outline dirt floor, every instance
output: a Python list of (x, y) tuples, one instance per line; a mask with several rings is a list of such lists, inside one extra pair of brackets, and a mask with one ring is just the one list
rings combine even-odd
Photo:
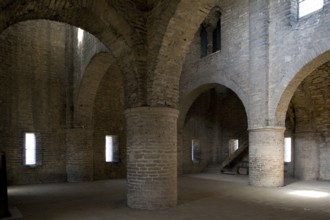
[[(168, 209), (155, 211), (137, 210), (128, 208), (126, 204), (126, 180), (111, 180), (80, 183), (67, 183), (21, 186), (13, 186), (8, 188), (10, 207), (15, 217), (9, 219), (43, 220), (105, 220), (109, 219), (120, 220), (134, 220), (138, 219), (149, 220), (183, 220), (204, 219), (211, 220), (215, 219), (232, 220), (283, 220), (287, 219), (294, 220), (307, 220), (330, 219), (330, 182), (314, 181), (305, 181), (287, 180), (285, 187), (277, 188), (259, 188), (248, 185), (248, 176), (238, 176), (214, 174), (200, 174), (178, 177), (178, 206)], [(313, 193), (306, 195), (295, 194), (300, 192)]]

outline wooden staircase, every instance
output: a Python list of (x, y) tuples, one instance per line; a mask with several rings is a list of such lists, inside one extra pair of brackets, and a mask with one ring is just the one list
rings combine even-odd
[(249, 147), (248, 132), (246, 131), (239, 135), (238, 136), (239, 144), (239, 148), (232, 154), (230, 155), (222, 162), (220, 167), (221, 173), (228, 174), (248, 174), (248, 162), (246, 161), (242, 161), (244, 157), (248, 154), (248, 145)]

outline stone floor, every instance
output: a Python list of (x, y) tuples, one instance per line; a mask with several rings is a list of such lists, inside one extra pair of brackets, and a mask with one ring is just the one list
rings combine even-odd
[[(10, 206), (19, 210), (23, 216), (17, 219), (36, 220), (100, 220), (114, 219), (123, 220), (130, 219), (157, 220), (174, 220), (178, 219), (182, 220), (205, 219), (210, 220), (214, 219), (233, 220), (275, 220), (279, 219), (302, 220), (330, 219), (330, 182), (312, 181), (299, 181), (291, 180), (287, 181), (286, 186), (281, 188), (259, 188), (248, 186), (248, 177), (214, 174), (200, 174), (180, 177), (178, 181), (178, 205), (172, 208), (156, 211), (136, 210), (126, 207), (126, 189), (125, 180), (112, 180), (83, 183), (67, 183), (9, 187), (9, 200)], [(325, 197), (319, 198), (313, 198), (290, 194), (303, 190), (323, 192)]]

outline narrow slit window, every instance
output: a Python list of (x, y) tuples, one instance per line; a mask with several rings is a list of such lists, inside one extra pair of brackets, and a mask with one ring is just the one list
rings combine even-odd
[(288, 163), (291, 162), (292, 146), (292, 142), (291, 137), (288, 137), (284, 139), (284, 162)]
[(324, 4), (324, 0), (298, 0), (298, 10), (299, 18), (303, 17), (314, 12), (319, 10), (323, 8)]
[(77, 36), (78, 46), (80, 46), (83, 41), (84, 37), (84, 30), (80, 28), (78, 28), (77, 32)]
[(195, 163), (199, 163), (201, 159), (201, 155), (200, 142), (198, 139), (192, 139), (192, 156), (191, 154), (192, 158), (192, 161)]
[(37, 164), (37, 152), (36, 141), (36, 137), (35, 133), (25, 133), (25, 165), (32, 166)]
[(105, 153), (105, 161), (111, 163), (119, 162), (119, 151), (118, 136), (112, 135), (108, 135), (106, 136)]
[(216, 27), (213, 31), (213, 52), (215, 52), (221, 50), (221, 23), (219, 18), (219, 22), (218, 20)]
[(239, 140), (237, 139), (230, 139), (229, 142), (229, 151), (230, 155), (234, 153), (239, 147)]
[(207, 47), (208, 41), (206, 27), (205, 29), (204, 25), (201, 25), (200, 35), (201, 45), (201, 57), (205, 57), (207, 54)]

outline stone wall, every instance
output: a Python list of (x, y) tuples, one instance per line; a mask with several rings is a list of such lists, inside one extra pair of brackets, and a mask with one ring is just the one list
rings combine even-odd
[[(78, 47), (77, 38), (77, 28), (61, 23), (44, 20), (20, 22), (5, 30), (0, 36), (0, 44), (2, 61), (0, 65), (0, 139), (1, 149), (7, 153), (8, 173), (8, 183), (13, 184), (22, 184), (52, 182), (89, 180), (93, 179), (92, 167), (94, 157), (90, 157), (93, 145), (93, 130), (72, 130), (73, 107), (74, 93), (78, 93), (80, 82), (86, 67), (94, 54), (106, 49), (96, 38), (85, 32), (85, 38)], [(37, 136), (37, 146), (41, 148), (40, 166), (29, 167), (23, 165), (24, 132), (35, 132)]]
[(202, 58), (200, 52), (200, 33), (197, 31), (187, 53), (180, 80), (180, 108), (184, 108), (183, 103), (185, 104), (191, 93), (195, 90), (202, 86), (215, 83), (218, 84), (223, 85), (235, 92), (242, 101), (245, 107), (248, 108), (248, 97), (247, 97), (249, 86), (249, 72), (248, 74), (249, 66), (249, 14), (248, 1), (221, 1), (220, 7), (221, 15), (221, 50)]
[[(87, 67), (94, 55), (103, 52), (108, 52), (108, 49), (95, 37), (86, 31), (76, 28), (72, 28), (72, 26), (68, 26), (71, 28), (72, 40), (73, 59), (73, 73), (74, 71), (73, 81), (74, 97), (78, 97), (77, 96), (79, 92), (79, 87)], [(78, 38), (78, 32), (81, 31), (82, 35), (81, 43)]]
[[(0, 36), (1, 57), (0, 70), (1, 79), (0, 86), (0, 95), (1, 105), (0, 109), (1, 149), (5, 151), (7, 155), (8, 171), (8, 180), (9, 184), (19, 184), (66, 181), (66, 147), (65, 143), (66, 135), (66, 112), (68, 104), (66, 97), (68, 78), (66, 55), (66, 26), (59, 23), (52, 23), (45, 21), (31, 22), (18, 23), (4, 31)], [(42, 147), (42, 166), (30, 167), (23, 165), (24, 132), (35, 132), (37, 135), (37, 143)]]
[(330, 75), (330, 63), (328, 62), (315, 70), (303, 81), (294, 94), (290, 105), (292, 109), (291, 117), (294, 124), (292, 135), (294, 142), (294, 163), (296, 164), (294, 172), (294, 176), (306, 179), (322, 179), (329, 180), (330, 173), (329, 168), (329, 137), (330, 132), (329, 128), (330, 120), (330, 110), (329, 105), (330, 99), (329, 95)]
[[(124, 92), (122, 75), (118, 68), (112, 67), (107, 72), (102, 79), (102, 80), (96, 95), (93, 116), (94, 133), (93, 142), (94, 149), (93, 153), (94, 161), (94, 179), (122, 178), (126, 177), (126, 133), (124, 111)], [(105, 135), (116, 135), (119, 139), (119, 162), (113, 163), (105, 163)]]
[[(202, 171), (212, 160), (212, 147), (214, 139), (215, 125), (214, 119), (215, 111), (215, 107), (212, 102), (216, 98), (212, 96), (210, 90), (200, 95), (190, 108), (185, 118), (185, 122), (182, 135), (182, 145), (179, 145), (179, 151), (182, 151), (182, 158), (178, 157), (178, 162), (183, 167), (179, 167), (179, 173), (181, 169), (184, 174), (189, 173), (198, 173)], [(200, 155), (201, 157), (199, 162), (192, 162), (192, 140), (195, 139), (199, 141), (200, 151)]]
[[(190, 46), (183, 68), (180, 84), (180, 108), (183, 114), (196, 97), (195, 92), (205, 86), (216, 83), (226, 86), (235, 92), (242, 101), (247, 113), (250, 129), (266, 128), (266, 131), (255, 132), (258, 136), (273, 129), (273, 135), (279, 139), (290, 100), (296, 90), (298, 91), (294, 99), (300, 99), (304, 101), (296, 105), (294, 114), (307, 116), (301, 116), (294, 128), (285, 132), (285, 136), (289, 136), (298, 131), (299, 127), (306, 131), (312, 130), (315, 135), (315, 144), (320, 148), (317, 157), (306, 157), (308, 161), (319, 160), (312, 165), (318, 167), (315, 172), (320, 172), (319, 178), (324, 179), (328, 178), (328, 134), (327, 128), (329, 115), (328, 102), (328, 94), (329, 82), (327, 78), (329, 72), (323, 68), (318, 69), (323, 73), (313, 77), (311, 86), (304, 79), (316, 69), (330, 60), (329, 51), (330, 45), (327, 37), (330, 33), (329, 24), (329, 1), (325, 1), (324, 9), (300, 19), (292, 19), (293, 14), (292, 1), (288, 0), (283, 0), (260, 4), (256, 1), (242, 1), (238, 7), (236, 1), (222, 1), (219, 5), (222, 14), (221, 18), (222, 34), (222, 50), (200, 59), (201, 49), (199, 31), (195, 33), (195, 37)], [(286, 165), (287, 173), (294, 176), (294, 161)], [(308, 99), (304, 96), (299, 98), (299, 91), (306, 87), (308, 91)], [(268, 178), (266, 185), (270, 184), (280, 185), (281, 179), (273, 182)], [(280, 151), (274, 148), (279, 158), (271, 158), (278, 163), (281, 159)], [(280, 147), (281, 140), (278, 140), (274, 145)], [(280, 177), (280, 171), (276, 171), (276, 176)], [(299, 143), (311, 143), (306, 140)], [(299, 84), (304, 81), (303, 85), (298, 88)], [(293, 148), (297, 147), (293, 140)], [(294, 155), (292, 160), (298, 160)], [(254, 138), (260, 141), (261, 137)], [(272, 145), (270, 142), (264, 145)], [(269, 153), (265, 151), (265, 157)]]
[(270, 62), (269, 67), (270, 68), (269, 89), (271, 95), (269, 99), (270, 103), (269, 109), (271, 118), (276, 116), (276, 123), (283, 125), (286, 112), (291, 99), (296, 90), (303, 80), (316, 69), (330, 60), (329, 52), (330, 48), (329, 36), (330, 30), (330, 6), (329, 1), (325, 1), (323, 9), (302, 18), (296, 20), (292, 20), (290, 0), (284, 0), (280, 1), (271, 1), (270, 24), (269, 30), (270, 42), (269, 58)]

